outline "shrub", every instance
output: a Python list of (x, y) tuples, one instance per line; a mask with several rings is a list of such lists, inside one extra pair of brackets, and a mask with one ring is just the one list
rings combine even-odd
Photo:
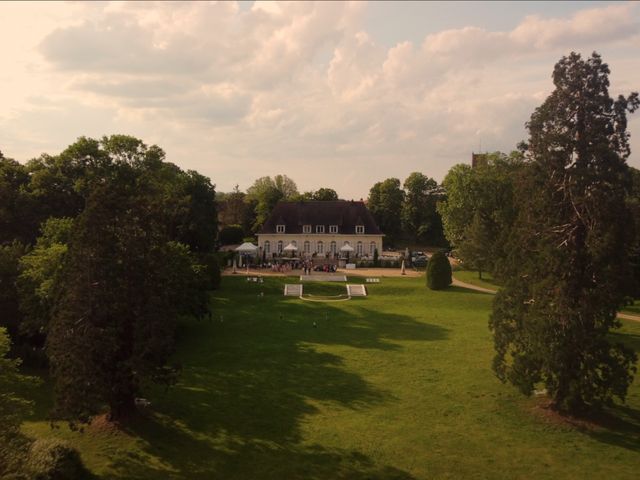
[(446, 288), (452, 283), (452, 273), (450, 264), (448, 259), (442, 251), (440, 251), (433, 254), (427, 265), (426, 276), (427, 286), (433, 290), (438, 290)]
[(218, 240), (221, 245), (230, 245), (242, 243), (244, 235), (244, 231), (240, 225), (229, 225), (222, 228), (218, 234)]
[(374, 267), (377, 267), (379, 264), (379, 254), (377, 248), (374, 249), (373, 257), (373, 261)]
[(62, 441), (54, 439), (37, 439), (33, 443), (30, 449), (27, 464), (27, 468), (31, 477), (35, 480), (65, 480), (89, 478), (89, 474), (82, 462), (79, 453)]

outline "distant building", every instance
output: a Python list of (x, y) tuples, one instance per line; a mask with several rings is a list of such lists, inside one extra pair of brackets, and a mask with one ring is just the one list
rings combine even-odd
[(472, 168), (474, 168), (481, 165), (487, 165), (488, 159), (488, 154), (484, 153), (477, 153), (477, 154), (472, 152)]
[(297, 247), (297, 257), (310, 258), (332, 260), (338, 257), (342, 246), (349, 244), (353, 249), (352, 257), (372, 257), (376, 248), (381, 254), (383, 234), (377, 226), (373, 217), (363, 201), (339, 201), (319, 201), (279, 202), (276, 206), (258, 234), (259, 255), (269, 259), (283, 255), (283, 250), (287, 245), (292, 244)]

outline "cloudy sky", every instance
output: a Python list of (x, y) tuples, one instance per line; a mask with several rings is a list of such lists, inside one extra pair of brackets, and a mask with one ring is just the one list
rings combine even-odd
[[(183, 3), (1, 3), (0, 13), (0, 151), (23, 162), (44, 152), (56, 154), (81, 135), (96, 137), (113, 133), (130, 134), (166, 149), (168, 160), (211, 177), (221, 191), (247, 187), (259, 176), (283, 173), (295, 179), (301, 191), (333, 186), (343, 198), (364, 198), (373, 182), (393, 176), (403, 179), (412, 171), (420, 171), (440, 181), (453, 164), (469, 161), (472, 150), (512, 150), (526, 135), (524, 123), (552, 89), (550, 75), (555, 61), (574, 50), (587, 55), (596, 49), (611, 67), (611, 95), (640, 89), (640, 4), (600, 2), (436, 3), (273, 3), (267, 2)], [(640, 168), (640, 114), (630, 121), (633, 151), (630, 163)]]

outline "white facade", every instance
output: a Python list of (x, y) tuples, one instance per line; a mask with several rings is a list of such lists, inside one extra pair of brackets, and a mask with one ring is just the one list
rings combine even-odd
[(310, 257), (315, 255), (316, 258), (332, 258), (340, 253), (340, 248), (348, 243), (354, 250), (349, 256), (358, 258), (367, 257), (372, 258), (376, 248), (381, 255), (382, 251), (382, 234), (336, 234), (326, 233), (322, 234), (310, 233), (287, 234), (283, 233), (260, 233), (258, 237), (259, 254), (262, 258), (263, 251), (267, 259), (281, 255), (283, 248), (292, 243), (298, 248), (297, 257)]

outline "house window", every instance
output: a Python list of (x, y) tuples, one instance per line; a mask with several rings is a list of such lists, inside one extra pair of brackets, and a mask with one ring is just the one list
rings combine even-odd
[(312, 229), (311, 225), (303, 225), (303, 233), (308, 234), (306, 233), (311, 233), (311, 229)]
[(316, 249), (318, 254), (324, 254), (324, 246), (322, 241), (318, 241), (320, 242), (317, 242), (317, 246)]
[(282, 241), (278, 241), (277, 246), (277, 250), (278, 254), (281, 254), (283, 251), (283, 243)]
[(303, 249), (304, 253), (310, 253), (310, 242), (305, 240)]
[(270, 243), (269, 241), (265, 241), (263, 247), (265, 255), (269, 255), (270, 253)]
[(316, 233), (318, 233), (320, 234), (325, 232), (325, 228), (324, 225), (317, 225), (316, 228)]
[(376, 248), (376, 246), (375, 242), (372, 241), (370, 244), (370, 255), (373, 256), (375, 252)]
[(363, 246), (362, 242), (358, 241), (356, 247), (356, 253), (358, 256), (362, 256), (363, 252)]
[(276, 228), (276, 232), (279, 233), (285, 233), (285, 225), (277, 225)]
[(338, 233), (338, 226), (336, 225), (330, 225), (329, 228), (329, 232), (332, 233)]
[(333, 240), (330, 244), (330, 250), (331, 254), (335, 255), (336, 253), (336, 242), (334, 241)]
[(358, 225), (354, 228), (356, 228), (356, 234), (364, 234), (365, 231), (364, 226), (365, 225)]

